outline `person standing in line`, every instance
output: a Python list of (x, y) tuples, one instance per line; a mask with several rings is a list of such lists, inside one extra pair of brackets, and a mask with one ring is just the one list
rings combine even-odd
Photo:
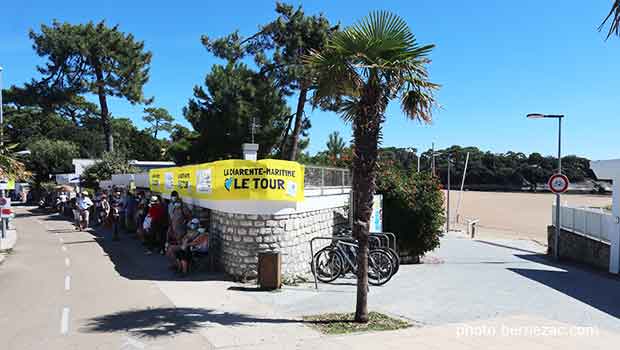
[(106, 194), (100, 194), (99, 198), (98, 219), (98, 220), (100, 224), (102, 223), (107, 224), (109, 215), (110, 215), (111, 207)]
[(87, 191), (83, 191), (81, 197), (77, 200), (77, 204), (80, 214), (79, 230), (81, 231), (88, 228), (89, 220), (89, 211), (93, 204), (92, 200), (90, 199)]
[(132, 192), (130, 190), (125, 197), (125, 215), (124, 219), (125, 221), (125, 225), (127, 232), (135, 232), (135, 214), (137, 206), (136, 200)]
[(149, 249), (148, 253), (150, 254), (152, 248), (159, 247), (160, 243), (158, 242), (158, 238), (161, 238), (166, 214), (165, 210), (162, 205), (160, 199), (156, 196), (151, 196), (150, 202), (147, 216), (150, 218), (150, 225), (147, 236), (148, 236), (147, 245)]
[(77, 205), (77, 200), (79, 197), (79, 195), (70, 199), (70, 206), (73, 216), (75, 228), (77, 230), (79, 229), (80, 221), (80, 214), (79, 209)]
[(137, 204), (135, 216), (134, 221), (135, 219), (135, 225), (138, 239), (143, 240), (145, 235), (144, 230), (143, 223), (146, 216), (147, 215), (148, 205), (144, 192), (140, 191), (137, 196)]
[(188, 220), (191, 220), (191, 212), (183, 202), (176, 191), (171, 192), (171, 202), (169, 205), (170, 219), (169, 223), (170, 223), (166, 236), (168, 244), (167, 254), (170, 258), (175, 259), (176, 250), (178, 250), (181, 240), (186, 233)]
[(120, 219), (122, 207), (122, 200), (120, 191), (115, 191), (110, 204), (111, 206), (110, 216), (110, 220), (112, 225), (113, 233), (113, 240), (118, 242), (119, 238), (119, 229)]

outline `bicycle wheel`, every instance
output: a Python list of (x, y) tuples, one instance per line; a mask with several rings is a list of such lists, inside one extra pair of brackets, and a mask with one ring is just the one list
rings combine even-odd
[(392, 258), (393, 266), (393, 270), (392, 275), (396, 274), (398, 272), (400, 265), (400, 258), (398, 254), (391, 248), (384, 248)]
[(382, 250), (371, 250), (369, 253), (368, 270), (368, 274), (369, 284), (377, 286), (383, 285), (389, 281), (393, 275), (393, 271), (394, 267), (391, 255), (386, 252)]
[(331, 247), (326, 247), (316, 253), (313, 259), (314, 263), (312, 268), (317, 270), (313, 272), (319, 281), (326, 283), (332, 282), (341, 275), (343, 268), (342, 258), (337, 250)]

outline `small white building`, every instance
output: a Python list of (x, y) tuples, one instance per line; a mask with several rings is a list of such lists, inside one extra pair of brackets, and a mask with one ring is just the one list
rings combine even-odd
[(609, 272), (617, 274), (620, 272), (620, 159), (615, 159), (611, 160), (591, 161), (590, 166), (599, 180), (612, 180), (612, 214), (613, 218), (612, 223), (613, 227), (610, 231), (609, 237), (610, 245), (610, 263)]

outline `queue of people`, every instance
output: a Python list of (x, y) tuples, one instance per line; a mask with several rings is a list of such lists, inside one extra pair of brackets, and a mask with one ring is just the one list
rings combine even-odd
[(112, 231), (112, 239), (116, 241), (120, 240), (120, 232), (135, 233), (137, 238), (142, 241), (148, 255), (156, 253), (167, 256), (170, 261), (170, 267), (182, 275), (187, 275), (196, 261), (208, 253), (209, 241), (207, 231), (198, 218), (193, 218), (191, 209), (181, 199), (176, 191), (171, 192), (170, 200), (165, 200), (159, 195), (148, 196), (144, 191), (134, 193), (119, 188), (115, 188), (110, 191), (102, 191), (95, 194), (93, 199), (87, 191), (83, 191), (58, 204), (69, 207), (73, 214), (75, 229), (81, 231), (85, 230), (90, 226), (101, 226)]

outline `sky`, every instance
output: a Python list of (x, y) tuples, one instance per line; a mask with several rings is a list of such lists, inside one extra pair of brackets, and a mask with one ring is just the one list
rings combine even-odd
[[(437, 95), (441, 108), (435, 111), (432, 124), (426, 125), (406, 119), (395, 102), (388, 107), (383, 133), (383, 146), (411, 147), (419, 149), (442, 148), (453, 145), (472, 146), (498, 153), (507, 151), (534, 152), (552, 155), (557, 152), (557, 122), (553, 120), (528, 120), (524, 115), (534, 112), (566, 115), (563, 124), (563, 153), (598, 159), (620, 158), (620, 128), (618, 86), (620, 79), (620, 38), (605, 40), (605, 34), (596, 29), (609, 10), (612, 0), (547, 0), (493, 1), (399, 0), (288, 1), (303, 6), (307, 14), (323, 13), (332, 22), (347, 27), (374, 10), (389, 10), (405, 18), (420, 44), (434, 43), (436, 47), (431, 54), (430, 79), (442, 86)], [(192, 96), (194, 86), (202, 84), (212, 65), (224, 63), (205, 50), (200, 41), (200, 36), (220, 37), (238, 29), (244, 35), (254, 34), (259, 26), (275, 18), (275, 1), (247, 1), (146, 1), (140, 0), (70, 1), (22, 0), (3, 3), (0, 7), (0, 64), (3, 68), (3, 86), (20, 85), (36, 76), (35, 66), (44, 62), (34, 51), (27, 32), (31, 29), (39, 30), (41, 24), (50, 24), (53, 19), (75, 23), (104, 20), (143, 41), (153, 55), (149, 81), (144, 88), (145, 96), (155, 96), (154, 106), (167, 108), (178, 122), (187, 125), (181, 111)], [(351, 126), (341, 121), (337, 114), (308, 109), (312, 123), (309, 152), (313, 154), (325, 148), (328, 134), (337, 130), (347, 140), (351, 140)], [(114, 98), (109, 105), (113, 115), (131, 118), (140, 128), (146, 126), (141, 119), (143, 107)]]

